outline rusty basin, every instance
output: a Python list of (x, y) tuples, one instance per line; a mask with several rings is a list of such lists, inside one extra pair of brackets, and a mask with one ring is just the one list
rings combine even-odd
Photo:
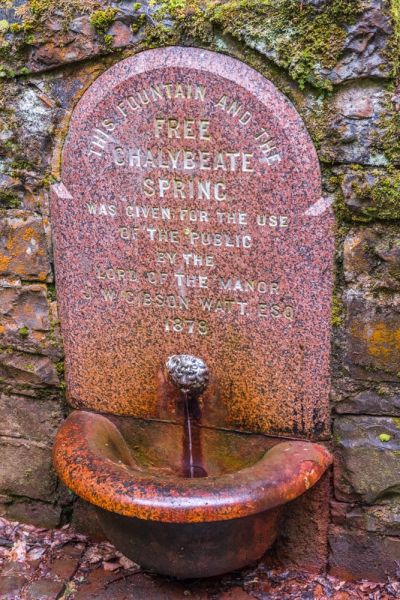
[(147, 569), (181, 578), (203, 577), (221, 574), (242, 567), (259, 559), (272, 544), (278, 533), (281, 508), (315, 484), (331, 463), (331, 455), (323, 446), (305, 441), (280, 441), (263, 436), (203, 428), (196, 433), (202, 440), (202, 470), (207, 476), (192, 478), (185, 477), (185, 465), (181, 450), (182, 429), (180, 425), (125, 417), (105, 416), (91, 412), (75, 411), (64, 422), (57, 435), (54, 448), (54, 465), (61, 479), (72, 491), (96, 507), (101, 525), (108, 539), (127, 556)]

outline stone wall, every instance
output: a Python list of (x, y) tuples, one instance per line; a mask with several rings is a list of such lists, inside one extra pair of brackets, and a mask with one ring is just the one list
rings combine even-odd
[(0, 5), (0, 346), (0, 444), (2, 448), (2, 468), (0, 472), (0, 515), (53, 527), (71, 518), (73, 498), (57, 481), (51, 467), (52, 438), (67, 409), (64, 399), (62, 341), (59, 336), (52, 261), (48, 198), (49, 184), (58, 179), (60, 151), (71, 111), (86, 87), (111, 64), (145, 48), (173, 44), (201, 46), (235, 56), (257, 69), (291, 99), (302, 116), (318, 150), (323, 173), (325, 195), (334, 198), (337, 217), (337, 278), (334, 301), (332, 387), (333, 435), (336, 458), (332, 495), (329, 568), (337, 575), (380, 579), (397, 573), (400, 563), (400, 240), (398, 225), (400, 217), (400, 147), (399, 142), (400, 94), (395, 91), (400, 41), (400, 0), (292, 0), (168, 1), (157, 4), (84, 0), (1, 0)]

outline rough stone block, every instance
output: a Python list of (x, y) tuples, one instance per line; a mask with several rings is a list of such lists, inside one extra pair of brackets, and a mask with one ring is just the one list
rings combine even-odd
[(7, 216), (0, 219), (0, 247), (1, 251), (0, 264), (0, 275), (16, 275), (24, 279), (45, 281), (50, 273), (50, 267), (45, 234), (41, 217), (30, 212), (13, 210), (7, 212)]
[(321, 152), (325, 159), (340, 163), (355, 163), (367, 166), (386, 165), (386, 159), (376, 148), (376, 138), (381, 128), (380, 122), (385, 111), (385, 93), (381, 86), (373, 84), (358, 83), (351, 86), (347, 86), (339, 90), (334, 98), (331, 116), (328, 127), (329, 136), (326, 140)]
[[(398, 219), (400, 216), (400, 209), (398, 201), (398, 196), (400, 183), (400, 179), (398, 171), (390, 171), (374, 168), (376, 169), (350, 169), (346, 171), (341, 180), (341, 187), (345, 203), (350, 210), (356, 214), (370, 218), (385, 220)], [(380, 225), (375, 225), (376, 230), (379, 231)]]
[(397, 226), (374, 225), (374, 226), (353, 229), (346, 238), (344, 245), (344, 270), (346, 281), (360, 285), (365, 289), (376, 291), (380, 289), (394, 291), (400, 290), (400, 250), (398, 230)]
[(59, 380), (55, 366), (48, 357), (44, 356), (6, 350), (0, 354), (0, 377), (5, 381), (11, 384), (15, 387), (28, 385), (33, 387), (54, 386), (58, 385)]
[(19, 498), (0, 496), (0, 516), (13, 521), (14, 520), (25, 523), (32, 524), (39, 527), (52, 528), (59, 526), (61, 517), (61, 507), (56, 505), (26, 498)]
[(345, 362), (350, 373), (353, 377), (366, 380), (400, 382), (400, 365), (399, 361), (400, 345), (400, 313), (389, 297), (381, 299), (368, 296), (358, 289), (349, 289), (344, 296), (344, 301), (347, 311), (346, 327), (347, 337), (347, 348)]
[(400, 537), (400, 495), (395, 495), (391, 500), (386, 503), (367, 506), (334, 501), (331, 502), (331, 519), (333, 524), (350, 529), (354, 529), (363, 530), (367, 532), (396, 537)]
[(314, 488), (292, 502), (286, 505), (284, 519), (278, 539), (273, 547), (264, 558), (268, 566), (272, 559), (272, 566), (278, 565), (283, 568), (294, 567), (311, 571), (318, 572), (325, 569), (327, 558), (327, 546), (326, 542), (329, 517), (329, 487), (330, 473), (326, 473)]
[(377, 391), (370, 389), (366, 389), (353, 394), (349, 394), (335, 401), (335, 409), (338, 414), (347, 414), (379, 415), (400, 416), (400, 390), (396, 389), (391, 389), (387, 386), (380, 386)]
[(400, 493), (400, 420), (386, 417), (347, 416), (336, 418), (334, 428), (334, 439), (336, 444), (335, 481), (335, 495), (338, 500), (345, 501), (359, 500), (369, 503), (380, 502)]
[(357, 21), (348, 27), (344, 48), (341, 58), (328, 75), (329, 79), (336, 84), (348, 80), (369, 77), (377, 78), (388, 77), (391, 72), (390, 56), (387, 49), (392, 28), (389, 15), (385, 12), (382, 0), (368, 0), (364, 4), (364, 11)]
[(5, 394), (0, 394), (0, 436), (19, 437), (39, 441), (48, 441), (52, 439), (63, 418), (62, 408), (60, 402), (49, 400), (37, 400), (22, 396), (8, 396)]
[(103, 541), (107, 539), (103, 532), (99, 523), (94, 507), (85, 501), (79, 498), (78, 497), (74, 503), (72, 521), (72, 528), (79, 533), (89, 536), (94, 541)]
[(353, 532), (337, 526), (332, 526), (330, 530), (329, 541), (330, 550), (329, 563), (331, 574), (344, 579), (368, 579), (374, 581), (383, 581), (388, 577), (397, 577), (398, 573), (400, 557), (400, 537), (381, 536), (357, 530)]
[(22, 285), (20, 281), (3, 281), (0, 290), (0, 313), (2, 320), (0, 327), (0, 345), (5, 346), (11, 346), (18, 349), (24, 349), (32, 352), (45, 351), (48, 344), (47, 336), (50, 328), (49, 309), (46, 286), (42, 284)]
[(0, 471), (0, 489), (5, 493), (11, 495), (25, 496), (32, 499), (47, 500), (51, 499), (54, 495), (56, 487), (56, 477), (52, 468), (51, 453), (51, 448), (42, 444), (9, 438), (0, 438), (0, 449), (2, 460), (2, 467)]

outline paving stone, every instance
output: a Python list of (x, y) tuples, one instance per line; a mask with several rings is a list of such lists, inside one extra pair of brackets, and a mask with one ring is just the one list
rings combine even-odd
[(20, 592), (26, 582), (26, 578), (22, 576), (12, 575), (0, 576), (0, 600), (21, 600)]
[(64, 583), (59, 581), (48, 579), (39, 579), (41, 580), (35, 581), (28, 585), (25, 591), (26, 596), (26, 600), (56, 600), (64, 588)]
[(65, 582), (72, 578), (77, 569), (84, 550), (84, 545), (71, 543), (63, 546), (57, 557), (56, 556), (49, 566), (51, 576), (56, 578)]

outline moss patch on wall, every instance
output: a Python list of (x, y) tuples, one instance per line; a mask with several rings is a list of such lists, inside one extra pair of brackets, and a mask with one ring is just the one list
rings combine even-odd
[(98, 10), (92, 13), (90, 17), (90, 22), (95, 28), (99, 32), (104, 34), (109, 28), (112, 24), (114, 20), (115, 16), (118, 10), (110, 7), (104, 10)]
[(392, 43), (394, 59), (394, 63), (393, 68), (395, 77), (399, 73), (400, 55), (400, 0), (391, 0), (390, 5), (390, 12), (392, 20), (393, 28), (393, 34)]
[(354, 196), (362, 202), (366, 201), (370, 204), (360, 209), (362, 215), (357, 217), (351, 216), (352, 220), (364, 221), (379, 220), (396, 220), (400, 219), (400, 170), (390, 166), (384, 174), (376, 171), (376, 179), (371, 187), (364, 181), (363, 185), (359, 185), (356, 181), (352, 186)]
[(359, 0), (334, 0), (320, 8), (310, 5), (301, 4), (298, 0), (232, 0), (225, 2), (210, 0), (203, 2), (176, 0), (167, 0), (161, 3), (161, 14), (169, 13), (176, 21), (179, 27), (189, 32), (193, 36), (201, 39), (210, 34), (210, 24), (219, 26), (224, 33), (228, 33), (258, 50), (288, 72), (289, 76), (303, 88), (307, 83), (319, 88), (331, 90), (332, 83), (324, 76), (324, 69), (331, 69), (337, 62), (343, 49), (346, 36), (345, 26), (353, 23), (363, 10), (363, 3)]

